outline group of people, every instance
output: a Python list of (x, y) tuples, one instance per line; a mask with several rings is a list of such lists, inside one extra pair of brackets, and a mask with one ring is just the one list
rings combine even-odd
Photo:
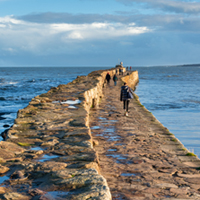
[[(123, 101), (123, 105), (124, 113), (125, 116), (128, 116), (129, 108), (129, 103), (131, 98), (132, 100), (133, 96), (133, 90), (129, 87), (128, 87), (127, 83), (123, 83), (125, 84), (121, 87), (120, 97), (120, 101)], [(107, 73), (106, 78), (107, 84), (110, 85), (110, 83), (111, 77), (109, 73)], [(113, 79), (115, 87), (117, 84), (117, 82), (118, 78), (116, 74), (114, 74)]]
[[(107, 83), (109, 86), (111, 78), (111, 77), (109, 73), (107, 73), (106, 78)], [(117, 84), (117, 82), (118, 78), (116, 74), (114, 74), (113, 79), (115, 87)]]
[[(126, 68), (127, 72), (129, 69), (128, 65)], [(131, 72), (132, 68), (130, 65), (130, 70)]]

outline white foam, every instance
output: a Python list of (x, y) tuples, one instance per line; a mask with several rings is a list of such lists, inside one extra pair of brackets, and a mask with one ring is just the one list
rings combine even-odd
[(77, 107), (73, 106), (68, 106), (68, 108), (75, 109), (77, 109)]
[(78, 100), (68, 100), (60, 103), (62, 104), (66, 104), (73, 105), (81, 103), (81, 100), (77, 99)]

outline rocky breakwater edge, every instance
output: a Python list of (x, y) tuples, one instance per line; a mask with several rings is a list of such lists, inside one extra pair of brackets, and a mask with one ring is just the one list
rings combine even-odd
[(95, 199), (110, 200), (112, 197), (106, 179), (100, 174), (98, 156), (93, 147), (98, 142), (93, 140), (89, 126), (89, 114), (90, 108), (97, 106), (103, 96), (102, 89), (105, 83), (105, 77), (108, 71), (112, 76), (115, 72), (115, 69), (105, 70), (91, 72), (88, 76), (80, 76), (70, 83), (51, 88), (47, 93), (34, 97), (27, 107), (19, 111), (13, 126), (9, 129), (5, 131), (3, 135), (5, 140), (0, 142), (0, 199), (38, 200), (57, 199), (78, 199), (82, 200), (87, 199)]

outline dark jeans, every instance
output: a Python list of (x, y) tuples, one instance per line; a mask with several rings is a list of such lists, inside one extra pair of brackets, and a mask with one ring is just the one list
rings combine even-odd
[(123, 100), (123, 105), (124, 109), (128, 112), (128, 108), (130, 100)]

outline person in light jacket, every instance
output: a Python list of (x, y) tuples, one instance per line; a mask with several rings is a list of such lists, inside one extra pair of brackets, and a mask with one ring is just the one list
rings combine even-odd
[[(121, 87), (120, 100), (123, 101), (123, 108), (125, 112), (124, 113), (125, 116), (128, 116), (129, 104), (131, 98), (133, 98), (133, 90), (129, 87), (128, 87), (127, 83), (123, 83), (125, 84)], [(132, 95), (131, 97), (129, 93), (129, 91)]]

